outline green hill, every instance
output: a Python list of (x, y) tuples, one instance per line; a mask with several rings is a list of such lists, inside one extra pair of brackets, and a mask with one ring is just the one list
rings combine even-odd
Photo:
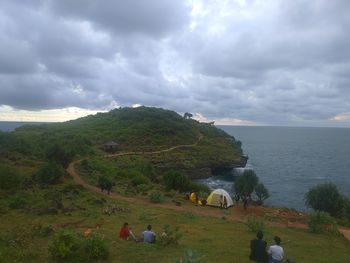
[(115, 109), (107, 113), (100, 113), (75, 120), (61, 123), (22, 126), (11, 133), (0, 133), (1, 156), (12, 158), (21, 158), (21, 156), (31, 156), (39, 159), (45, 159), (47, 153), (53, 145), (59, 145), (73, 156), (99, 156), (106, 155), (103, 151), (103, 143), (112, 140), (119, 143), (117, 151), (122, 152), (128, 151), (149, 152), (158, 151), (181, 145), (196, 145), (196, 147), (180, 147), (176, 150), (166, 155), (155, 155), (148, 159), (157, 170), (163, 171), (171, 168), (184, 171), (190, 176), (209, 176), (212, 170), (223, 167), (236, 167), (241, 165), (242, 148), (239, 141), (212, 125), (184, 118), (175, 112), (158, 108), (141, 107), (137, 108), (125, 108)]

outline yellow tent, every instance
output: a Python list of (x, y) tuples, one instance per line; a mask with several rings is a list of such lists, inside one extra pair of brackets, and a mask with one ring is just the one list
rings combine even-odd
[(227, 207), (233, 206), (233, 202), (231, 197), (230, 196), (225, 190), (221, 189), (216, 189), (208, 196), (207, 201), (207, 205), (209, 206), (213, 206), (220, 207), (224, 202), (224, 197), (226, 197), (227, 203)]

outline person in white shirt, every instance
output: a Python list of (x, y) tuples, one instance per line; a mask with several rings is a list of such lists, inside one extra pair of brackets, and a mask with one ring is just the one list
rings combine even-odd
[(281, 246), (281, 241), (280, 237), (276, 236), (274, 238), (275, 245), (270, 246), (268, 250), (268, 254), (270, 255), (270, 259), (269, 263), (282, 263), (284, 258), (284, 251), (282, 247)]

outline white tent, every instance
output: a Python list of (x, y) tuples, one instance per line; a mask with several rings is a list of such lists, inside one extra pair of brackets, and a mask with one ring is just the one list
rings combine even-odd
[(221, 189), (217, 189), (213, 191), (212, 191), (210, 195), (208, 196), (207, 201), (207, 205), (211, 206), (222, 207), (220, 206), (224, 204), (224, 197), (226, 197), (227, 203), (227, 207), (230, 207), (234, 205), (232, 199), (228, 193), (225, 190)]

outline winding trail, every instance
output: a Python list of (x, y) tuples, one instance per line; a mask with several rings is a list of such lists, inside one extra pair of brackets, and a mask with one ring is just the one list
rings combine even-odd
[[(128, 197), (111, 191), (110, 195), (104, 192), (101, 192), (99, 188), (89, 184), (82, 179), (75, 170), (75, 165), (79, 163), (82, 160), (77, 160), (70, 163), (67, 169), (67, 171), (74, 181), (88, 190), (97, 194), (102, 195), (111, 199), (119, 201), (120, 200), (128, 202), (141, 204), (147, 206), (157, 207), (167, 209), (185, 212), (190, 212), (196, 215), (203, 216), (207, 216), (219, 218), (223, 218), (227, 220), (232, 220), (240, 222), (245, 222), (248, 215), (256, 214), (259, 215), (263, 214), (267, 211), (271, 212), (276, 210), (275, 208), (255, 207), (251, 207), (246, 211), (240, 206), (232, 208), (231, 213), (228, 213), (224, 210), (219, 210), (216, 208), (205, 206), (195, 206), (191, 203), (185, 203), (180, 206), (173, 203), (168, 203), (154, 204), (143, 198), (139, 197)], [(130, 155), (156, 154), (173, 151), (180, 148), (195, 147), (202, 139), (204, 135), (200, 135), (196, 143), (188, 145), (180, 145), (161, 150), (150, 152), (124, 152), (105, 155), (106, 158)], [(288, 216), (286, 219), (286, 223), (269, 222), (269, 226), (284, 227), (291, 227), (299, 229), (307, 229), (307, 225), (297, 222), (290, 222)], [(346, 239), (350, 241), (350, 228), (340, 227), (339, 230)]]
[(193, 143), (194, 144), (183, 145), (179, 145), (175, 146), (162, 150), (147, 152), (137, 152), (133, 151), (129, 152), (124, 152), (113, 154), (108, 154), (104, 156), (104, 157), (108, 158), (121, 156), (132, 155), (149, 155), (163, 153), (168, 152), (181, 148), (188, 148), (197, 146), (204, 136), (201, 133), (198, 138), (197, 142)]

